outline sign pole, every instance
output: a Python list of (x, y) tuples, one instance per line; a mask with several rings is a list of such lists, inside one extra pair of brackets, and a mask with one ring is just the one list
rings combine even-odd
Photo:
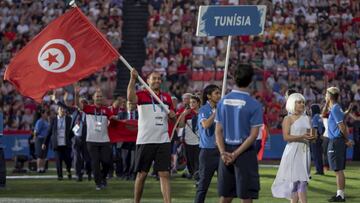
[(229, 34), (227, 44), (227, 48), (225, 62), (224, 74), (222, 86), (222, 92), (221, 97), (224, 97), (225, 94), (227, 89), (227, 77), (228, 73), (229, 59), (231, 46), (231, 42), (232, 36), (230, 35)]

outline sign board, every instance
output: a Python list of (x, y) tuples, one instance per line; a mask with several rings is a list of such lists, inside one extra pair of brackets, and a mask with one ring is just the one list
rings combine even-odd
[(263, 34), (266, 14), (266, 5), (242, 5), (240, 6), (200, 6), (198, 18), (196, 35), (201, 37), (208, 36), (227, 36), (250, 35), (259, 35)]

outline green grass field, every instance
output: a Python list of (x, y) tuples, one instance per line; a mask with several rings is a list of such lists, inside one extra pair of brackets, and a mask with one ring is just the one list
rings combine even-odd
[[(66, 180), (60, 181), (53, 179), (44, 179), (8, 180), (6, 188), (0, 189), (0, 202), (132, 202), (133, 192), (133, 182), (129, 181), (125, 181), (114, 178), (109, 181), (108, 187), (104, 190), (96, 191), (95, 186), (93, 181), (87, 181), (79, 182)], [(334, 173), (329, 171), (325, 176), (318, 176), (314, 175), (309, 185), (308, 202), (315, 203), (327, 202), (327, 199), (335, 193), (336, 189), (335, 178)], [(177, 175), (171, 181), (173, 203), (188, 203), (193, 202), (193, 198), (196, 190), (192, 181), (184, 179)], [(346, 188), (347, 202), (360, 202), (360, 176), (359, 163), (349, 163), (345, 172), (347, 177)], [(271, 196), (271, 185), (278, 169), (269, 167), (260, 167), (261, 185), (260, 199), (254, 202), (268, 203), (290, 202), (284, 199), (276, 199)], [(159, 182), (150, 176), (147, 180), (143, 197), (143, 202), (155, 203), (162, 202)], [(214, 177), (206, 199), (207, 203), (218, 202), (216, 186), (216, 177)], [(54, 175), (54, 172), (49, 173)]]

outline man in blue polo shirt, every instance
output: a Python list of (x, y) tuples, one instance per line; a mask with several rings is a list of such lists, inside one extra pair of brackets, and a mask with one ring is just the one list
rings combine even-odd
[(46, 161), (45, 160), (47, 156), (48, 149), (42, 149), (42, 144), (43, 144), (48, 133), (49, 127), (49, 122), (48, 120), (49, 114), (47, 111), (43, 110), (41, 112), (41, 118), (36, 121), (34, 129), (35, 143), (35, 150), (37, 158), (37, 172), (40, 173), (45, 173), (45, 165)]
[(197, 190), (194, 203), (201, 203), (205, 202), (205, 198), (213, 176), (215, 172), (218, 168), (219, 162), (219, 152), (216, 147), (215, 138), (215, 125), (214, 121), (215, 117), (216, 105), (220, 99), (221, 96), (219, 87), (215, 85), (209, 85), (204, 89), (202, 98), (203, 106), (199, 109), (198, 120), (198, 127), (200, 139), (200, 143), (199, 145), (200, 149), (199, 158), (199, 178)]
[(252, 66), (245, 64), (240, 64), (237, 68), (235, 75), (236, 88), (231, 92), (221, 99), (217, 106), (216, 119), (215, 117), (216, 127), (215, 133), (217, 145), (221, 156), (218, 172), (218, 191), (221, 203), (231, 202), (234, 197), (242, 198), (242, 202), (252, 202), (252, 199), (257, 199), (260, 188), (258, 168), (257, 155), (254, 145), (254, 143), (258, 135), (259, 129), (263, 123), (263, 114), (262, 105), (255, 99), (250, 96), (248, 87), (252, 81), (254, 72)]
[(328, 155), (329, 165), (331, 170), (335, 171), (337, 183), (337, 194), (328, 200), (330, 202), (345, 202), (345, 196), (344, 192), (345, 186), (345, 176), (343, 170), (345, 169), (346, 157), (346, 146), (351, 146), (352, 142), (348, 138), (348, 130), (344, 121), (344, 113), (339, 104), (338, 105), (338, 101), (340, 94), (340, 90), (336, 87), (331, 87), (327, 89), (325, 98), (326, 100), (326, 104), (325, 108), (328, 108), (330, 111), (328, 121), (328, 132), (329, 138), (328, 151)]

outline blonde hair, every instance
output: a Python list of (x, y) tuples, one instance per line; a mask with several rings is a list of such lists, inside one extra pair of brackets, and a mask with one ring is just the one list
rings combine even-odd
[(299, 93), (294, 93), (290, 95), (287, 100), (286, 105), (286, 109), (288, 113), (293, 114), (295, 113), (295, 108), (297, 100), (298, 101), (304, 101), (304, 102), (306, 101), (303, 95)]

